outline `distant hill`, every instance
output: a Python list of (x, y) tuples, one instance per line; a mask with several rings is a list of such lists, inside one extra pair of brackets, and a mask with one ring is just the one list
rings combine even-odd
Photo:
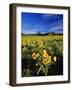
[(36, 36), (41, 36), (52, 35), (63, 35), (63, 33), (59, 33), (51, 32), (44, 33), (39, 32), (32, 34), (28, 34), (22, 33), (22, 35), (27, 36), (27, 35)]

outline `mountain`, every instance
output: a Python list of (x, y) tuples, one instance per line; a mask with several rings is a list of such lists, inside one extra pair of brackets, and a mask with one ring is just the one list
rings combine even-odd
[(63, 33), (59, 33), (51, 32), (43, 32), (45, 33), (42, 32), (38, 32), (33, 34), (27, 34), (23, 33), (21, 34), (25, 36), (28, 35), (36, 36), (40, 36), (53, 35), (63, 35)]

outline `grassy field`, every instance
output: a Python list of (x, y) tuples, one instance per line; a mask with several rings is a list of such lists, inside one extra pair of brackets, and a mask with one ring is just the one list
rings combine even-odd
[(40, 36), (24, 36), (23, 34), (21, 42), (22, 44), (22, 52), (21, 50), (22, 54), (22, 77), (25, 76), (35, 76), (50, 75), (61, 75), (63, 73), (62, 68), (63, 70), (62, 66), (63, 68), (63, 35), (56, 35)]
[(22, 36), (22, 45), (28, 42), (28, 41), (32, 42), (33, 41), (51, 41), (56, 40), (63, 41), (63, 35), (50, 35), (48, 36)]

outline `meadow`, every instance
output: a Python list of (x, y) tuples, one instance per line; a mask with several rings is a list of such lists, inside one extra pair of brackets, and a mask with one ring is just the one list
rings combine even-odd
[(22, 63), (22, 70), (21, 75), (22, 77), (27, 76), (41, 76), (56, 75), (62, 75), (63, 73), (63, 35), (53, 35), (39, 36), (35, 36), (29, 35), (31, 36), (26, 35), (22, 35), (21, 43), (21, 47)]

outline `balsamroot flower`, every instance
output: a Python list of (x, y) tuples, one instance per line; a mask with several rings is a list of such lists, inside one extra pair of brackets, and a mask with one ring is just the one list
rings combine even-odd
[(49, 64), (51, 61), (51, 56), (49, 56), (46, 50), (43, 50), (43, 64)]
[(37, 56), (38, 58), (39, 54), (38, 52), (36, 56)]
[(47, 51), (45, 50), (42, 51), (44, 52), (42, 53), (47, 54)]
[(57, 58), (58, 57), (54, 56), (53, 60), (56, 62)]
[(48, 56), (48, 63), (52, 62), (51, 61), (51, 56)]
[(37, 56), (35, 52), (32, 53), (32, 58), (35, 60)]
[(32, 54), (32, 58), (35, 60), (39, 55), (39, 53), (36, 54), (34, 51)]
[(43, 56), (44, 58), (48, 58), (48, 54), (46, 50), (43, 50)]
[(43, 64), (48, 64), (48, 60), (47, 59), (43, 59), (43, 63), (42, 61)]
[(48, 58), (44, 58), (42, 63), (45, 64), (49, 64), (51, 61), (51, 56), (46, 57)]

